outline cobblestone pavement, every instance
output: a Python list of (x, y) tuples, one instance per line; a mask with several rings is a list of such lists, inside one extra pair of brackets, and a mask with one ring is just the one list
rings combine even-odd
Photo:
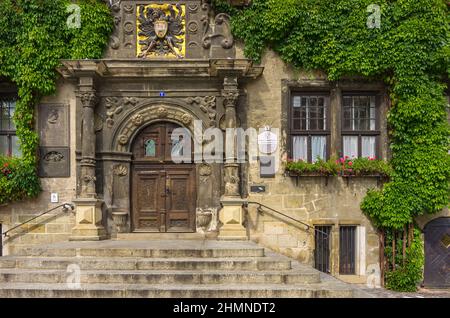
[(382, 288), (369, 288), (365, 285), (359, 285), (358, 288), (362, 291), (374, 297), (381, 298), (450, 298), (450, 289), (440, 289), (442, 290), (435, 289), (431, 290), (431, 289), (420, 288), (417, 292), (397, 292), (389, 290)]

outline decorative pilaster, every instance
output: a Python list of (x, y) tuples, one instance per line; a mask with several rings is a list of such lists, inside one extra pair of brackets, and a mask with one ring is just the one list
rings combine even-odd
[(93, 78), (80, 78), (80, 84), (79, 99), (82, 110), (82, 137), (81, 182), (81, 188), (80, 197), (75, 200), (76, 208), (76, 224), (72, 231), (72, 235), (69, 240), (94, 241), (101, 240), (106, 238), (106, 232), (102, 224), (102, 207), (104, 202), (97, 199), (96, 188), (96, 166), (95, 153), (96, 139), (94, 111), (98, 100), (95, 90), (93, 88)]
[[(222, 224), (218, 239), (228, 240), (226, 239), (234, 240), (238, 239), (247, 240), (247, 235), (246, 230), (242, 224), (244, 220), (243, 213), (243, 205), (244, 201), (241, 197), (240, 187), (239, 168), (236, 158), (235, 134), (226, 134), (225, 143), (227, 149), (224, 167), (224, 174), (225, 192), (221, 200), (222, 209), (219, 213), (219, 218)], [(239, 94), (237, 77), (231, 76), (224, 79), (224, 88), (222, 92), (222, 96), (224, 100), (225, 112), (225, 128), (236, 128), (237, 119), (236, 110)]]
[(96, 163), (95, 156), (95, 129), (94, 110), (98, 100), (95, 90), (80, 93), (80, 99), (83, 109), (83, 124), (82, 128), (83, 132), (81, 170), (82, 181), (81, 186), (81, 197), (86, 198), (96, 198), (95, 181), (96, 183), (95, 170)]
[[(236, 162), (236, 150), (234, 136), (229, 136), (227, 134), (225, 142), (227, 149), (232, 146), (232, 151), (227, 151), (224, 165), (225, 169), (224, 177), (225, 187), (225, 197), (240, 197), (240, 189), (239, 185), (240, 181), (239, 174), (239, 166)], [(224, 90), (221, 92), (224, 99), (225, 113), (225, 128), (230, 129), (238, 128), (236, 126), (237, 119), (236, 116), (236, 108), (239, 95), (237, 79), (236, 77), (226, 77), (224, 83)]]

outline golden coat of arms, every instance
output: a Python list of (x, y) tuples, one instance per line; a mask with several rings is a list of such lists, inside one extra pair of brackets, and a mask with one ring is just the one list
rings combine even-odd
[(184, 8), (180, 4), (172, 5), (159, 5), (155, 4), (147, 6), (140, 6), (138, 12), (138, 19), (137, 23), (138, 31), (138, 57), (143, 58), (147, 58), (151, 56), (174, 56), (178, 58), (183, 58), (185, 47), (185, 19)]

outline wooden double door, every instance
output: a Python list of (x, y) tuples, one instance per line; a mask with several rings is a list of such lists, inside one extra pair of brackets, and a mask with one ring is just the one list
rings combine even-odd
[(132, 223), (134, 232), (195, 232), (196, 228), (195, 224), (196, 200), (195, 164), (174, 164), (170, 159), (170, 154), (176, 146), (170, 138), (170, 133), (178, 126), (168, 123), (149, 126), (137, 138), (133, 148), (134, 156), (132, 182), (132, 208), (133, 212)]

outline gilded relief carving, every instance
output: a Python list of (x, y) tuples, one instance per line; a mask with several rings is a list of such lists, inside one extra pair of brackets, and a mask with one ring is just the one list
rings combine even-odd
[(137, 28), (138, 32), (137, 47), (137, 56), (141, 58), (169, 57), (184, 58), (186, 46), (185, 35), (186, 22), (185, 19), (185, 5), (175, 4), (177, 5), (167, 4), (152, 4), (148, 5), (142, 5), (138, 7)]

